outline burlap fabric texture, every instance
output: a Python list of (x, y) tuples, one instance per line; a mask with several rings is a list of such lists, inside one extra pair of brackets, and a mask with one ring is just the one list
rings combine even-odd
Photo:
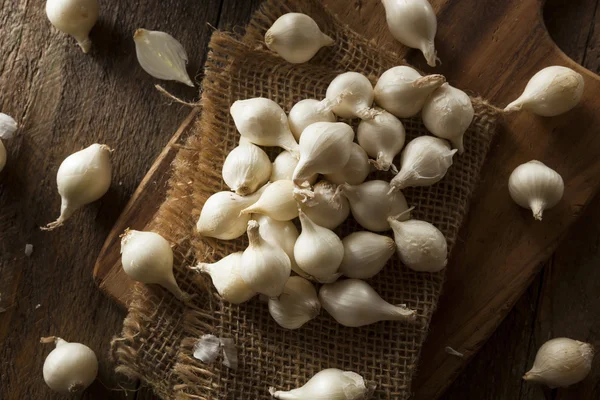
[[(136, 286), (120, 338), (115, 339), (112, 350), (119, 371), (151, 385), (156, 394), (166, 399), (269, 399), (268, 386), (284, 390), (302, 385), (319, 370), (333, 367), (356, 372), (377, 385), (373, 398), (398, 400), (410, 397), (412, 379), (417, 367), (420, 350), (442, 287), (444, 272), (432, 274), (414, 272), (400, 264), (395, 255), (381, 273), (368, 281), (384, 299), (393, 304), (406, 304), (419, 313), (417, 323), (383, 322), (360, 328), (347, 328), (336, 323), (326, 312), (300, 329), (292, 331), (281, 328), (271, 318), (265, 304), (256, 299), (240, 306), (232, 306), (221, 300), (207, 277), (199, 277), (184, 268), (200, 260), (212, 262), (247, 246), (247, 237), (232, 241), (202, 239), (193, 232), (201, 209), (208, 196), (226, 189), (221, 176), (222, 162), (240, 139), (228, 111), (234, 100), (265, 96), (282, 105), (287, 112), (296, 101), (308, 98), (323, 99), (329, 83), (338, 73), (358, 71), (375, 81), (386, 69), (399, 64), (398, 56), (382, 50), (346, 27), (315, 0), (268, 0), (252, 19), (243, 38), (219, 32), (213, 34), (202, 87), (201, 112), (192, 134), (177, 155), (167, 197), (149, 227), (175, 244), (177, 278), (183, 289), (197, 295), (191, 303), (183, 304), (161, 289)], [(413, 217), (431, 222), (443, 232), (451, 249), (455, 242), (495, 131), (497, 116), (493, 109), (480, 99), (474, 98), (475, 118), (465, 137), (465, 154), (455, 156), (453, 165), (442, 182), (429, 187), (406, 189), (404, 193), (410, 205), (415, 207)], [(335, 39), (335, 46), (324, 49), (309, 63), (293, 66), (266, 50), (262, 42), (265, 31), (282, 13), (305, 12), (315, 19), (324, 32)], [(205, 365), (192, 357), (192, 347), (200, 336), (207, 333), (234, 339), (239, 352), (239, 368), (234, 372), (221, 364)], [(418, 117), (403, 120), (408, 140), (428, 133)], [(342, 237), (360, 228), (351, 217), (338, 231)], [(391, 175), (381, 173), (380, 178), (389, 180)]]

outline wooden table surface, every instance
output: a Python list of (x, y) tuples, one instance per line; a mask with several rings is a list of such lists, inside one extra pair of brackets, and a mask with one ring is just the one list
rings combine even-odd
[[(41, 373), (44, 358), (53, 346), (39, 344), (40, 336), (59, 335), (67, 340), (84, 342), (97, 352), (101, 365), (99, 378), (81, 397), (85, 399), (152, 399), (151, 391), (114, 373), (108, 354), (110, 339), (119, 332), (124, 312), (98, 291), (91, 278), (91, 268), (108, 231), (150, 165), (190, 109), (170, 102), (155, 91), (152, 84), (159, 83), (139, 68), (131, 35), (137, 27), (168, 31), (183, 43), (190, 56), (189, 74), (199, 83), (211, 27), (225, 28), (245, 24), (259, 0), (148, 0), (141, 2), (101, 2), (101, 17), (90, 37), (95, 44), (90, 55), (83, 55), (71, 39), (53, 29), (45, 18), (43, 0), (0, 0), (0, 110), (14, 117), (22, 127), (17, 138), (5, 143), (9, 153), (9, 162), (0, 175), (0, 308), (0, 399), (61, 399), (44, 385)], [(531, 363), (538, 345), (554, 336), (570, 336), (600, 346), (600, 267), (600, 199), (595, 200), (505, 321), (443, 398), (448, 399), (600, 399), (600, 357), (595, 360), (593, 373), (586, 381), (569, 389), (551, 392), (523, 382), (520, 378)], [(50, 233), (37, 229), (58, 216), (60, 200), (55, 187), (56, 168), (67, 155), (96, 141), (113, 146), (113, 186), (102, 200), (77, 213), (65, 227)], [(549, 30), (559, 45), (570, 57), (596, 73), (600, 72), (600, 0), (549, 0), (544, 13)], [(173, 83), (163, 83), (170, 92), (190, 100), (197, 99), (197, 90)], [(33, 254), (28, 259), (23, 252), (27, 243), (33, 244)]]

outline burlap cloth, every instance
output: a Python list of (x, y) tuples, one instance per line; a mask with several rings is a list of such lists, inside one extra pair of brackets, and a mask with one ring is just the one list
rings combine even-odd
[[(404, 399), (409, 397), (421, 347), (444, 280), (444, 273), (418, 273), (403, 267), (395, 256), (382, 272), (368, 282), (391, 304), (405, 304), (418, 312), (418, 323), (384, 322), (360, 328), (347, 328), (336, 323), (326, 312), (300, 329), (292, 331), (281, 328), (271, 318), (265, 304), (256, 299), (238, 307), (221, 301), (208, 279), (186, 271), (185, 266), (200, 260), (212, 262), (232, 252), (243, 250), (248, 243), (245, 237), (235, 241), (204, 240), (195, 235), (194, 228), (203, 204), (212, 193), (227, 189), (222, 181), (221, 169), (225, 156), (236, 144), (239, 138), (228, 110), (235, 100), (262, 96), (272, 99), (288, 110), (296, 102), (305, 98), (323, 99), (328, 84), (338, 73), (356, 70), (375, 80), (383, 71), (401, 63), (397, 55), (384, 51), (346, 27), (315, 0), (268, 0), (253, 17), (242, 38), (219, 32), (213, 34), (202, 87), (201, 114), (191, 135), (176, 157), (167, 197), (149, 227), (175, 244), (177, 278), (184, 290), (198, 295), (190, 304), (183, 304), (164, 291), (137, 284), (120, 337), (113, 342), (112, 351), (118, 371), (151, 385), (158, 396), (167, 399), (269, 399), (268, 386), (284, 390), (303, 385), (318, 370), (332, 367), (354, 371), (377, 384), (375, 399)], [(475, 118), (465, 137), (465, 154), (454, 156), (454, 164), (442, 182), (429, 187), (408, 189), (404, 191), (415, 218), (431, 222), (444, 233), (452, 250), (496, 128), (497, 113), (480, 99), (474, 98)], [(265, 32), (276, 18), (290, 11), (303, 12), (315, 19), (324, 32), (335, 39), (335, 46), (324, 49), (308, 64), (290, 65), (266, 50), (261, 42)], [(192, 347), (199, 337), (207, 333), (234, 339), (239, 352), (239, 370), (233, 371), (219, 363), (205, 365), (192, 357)], [(408, 140), (427, 133), (419, 117), (403, 120)], [(361, 228), (351, 219), (338, 230), (342, 236)]]

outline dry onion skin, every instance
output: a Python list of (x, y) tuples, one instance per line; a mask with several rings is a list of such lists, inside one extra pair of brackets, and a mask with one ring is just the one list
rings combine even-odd
[(186, 70), (186, 65), (188, 61), (188, 57), (186, 52), (181, 43), (167, 33), (158, 31), (152, 31), (144, 29), (136, 29), (134, 36), (134, 40), (136, 47), (136, 52), (139, 64), (147, 73), (156, 78), (166, 80), (173, 80), (181, 82), (189, 86), (195, 87), (189, 76)]

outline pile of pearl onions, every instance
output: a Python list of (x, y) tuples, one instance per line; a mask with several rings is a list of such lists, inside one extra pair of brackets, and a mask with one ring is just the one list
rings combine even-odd
[(98, 371), (98, 361), (94, 352), (88, 347), (79, 343), (70, 343), (58, 337), (41, 338), (41, 343), (55, 343), (56, 347), (46, 358), (43, 367), (43, 376), (47, 385), (54, 391), (65, 394), (72, 394), (79, 393), (86, 389), (96, 378)]
[(570, 110), (578, 104), (583, 94), (584, 88), (584, 80), (582, 75), (569, 68), (561, 66), (550, 66), (541, 70), (534, 75), (527, 84), (525, 89), (519, 98), (507, 105), (504, 111), (507, 112), (517, 111), (523, 109), (530, 111), (535, 114), (547, 117), (556, 116)]
[(459, 154), (464, 153), (463, 137), (474, 117), (474, 111), (471, 100), (466, 93), (445, 83), (430, 96), (425, 103), (422, 112), (422, 117), (425, 127), (433, 134), (438, 137), (449, 140), (452, 144), (454, 148), (458, 149)]
[(409, 47), (421, 50), (429, 66), (435, 67), (437, 58), (434, 43), (437, 27), (436, 14), (427, 0), (382, 0), (386, 14), (386, 20), (391, 33), (401, 43)]
[(274, 51), (287, 61), (291, 63), (303, 63), (309, 61), (323, 46), (330, 46), (334, 44), (334, 40), (322, 32), (317, 24), (312, 18), (305, 14), (299, 13), (287, 13), (278, 18), (268, 30), (265, 34), (265, 43), (270, 50)]
[(90, 31), (97, 21), (99, 13), (99, 6), (97, 0), (47, 0), (46, 5), (46, 13), (49, 20), (55, 28), (62, 32), (73, 36), (84, 53), (88, 53), (91, 46), (91, 42), (88, 36)]
[(396, 66), (384, 72), (380, 77), (374, 89), (374, 95), (375, 103), (397, 117), (402, 118), (408, 118), (414, 116), (420, 112), (429, 95), (447, 81), (443, 75), (429, 75), (423, 76), (413, 68), (406, 66)]
[(581, 381), (588, 375), (591, 369), (594, 355), (594, 347), (590, 344), (567, 338), (555, 338), (544, 343), (539, 349), (536, 355), (533, 366), (523, 377), (524, 380), (544, 384), (551, 388), (562, 387), (566, 387)]
[(61, 199), (61, 212), (59, 218), (41, 230), (52, 230), (61, 226), (77, 210), (83, 206), (99, 199), (108, 191), (111, 183), (111, 173), (112, 169), (109, 156), (111, 150), (107, 145), (93, 144), (91, 146), (70, 155), (61, 163), (57, 173), (57, 186)]
[(541, 221), (544, 210), (554, 207), (562, 198), (564, 190), (564, 183), (562, 178), (558, 173), (537, 160), (533, 160), (517, 167), (510, 175), (508, 185), (510, 196), (517, 204), (524, 208), (528, 208), (532, 210), (534, 218)]
[(136, 281), (147, 284), (158, 284), (168, 290), (176, 297), (182, 300), (186, 300), (189, 296), (180, 289), (175, 279), (173, 272), (173, 252), (169, 242), (160, 235), (154, 232), (148, 232), (132, 230), (127, 230), (121, 239), (121, 258), (123, 269), (128, 276)]

